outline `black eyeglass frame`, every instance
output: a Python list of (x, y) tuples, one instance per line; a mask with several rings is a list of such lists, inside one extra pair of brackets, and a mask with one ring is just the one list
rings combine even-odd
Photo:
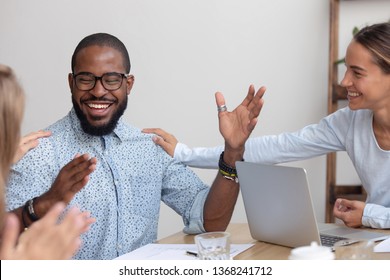
[[(89, 91), (93, 89), (96, 85), (96, 83), (99, 79), (101, 83), (103, 87), (103, 88), (109, 91), (113, 91), (117, 90), (121, 87), (123, 83), (123, 79), (128, 78), (129, 76), (129, 74), (114, 72), (109, 72), (105, 73), (101, 76), (96, 76), (93, 74), (89, 72), (81, 72), (76, 74), (72, 73), (72, 74), (75, 84), (77, 88), (78, 89), (82, 91)], [(88, 89), (80, 89), (77, 82), (77, 77), (81, 75), (87, 75), (94, 79), (94, 82), (92, 86)], [(107, 76), (108, 75), (118, 75), (118, 77), (121, 76), (121, 81), (118, 87), (114, 89), (115, 88), (107, 88), (104, 82), (103, 77)]]

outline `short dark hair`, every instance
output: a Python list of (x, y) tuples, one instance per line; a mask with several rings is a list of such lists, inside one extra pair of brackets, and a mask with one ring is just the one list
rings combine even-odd
[(76, 59), (79, 52), (83, 49), (92, 46), (105, 46), (110, 47), (120, 52), (122, 56), (124, 66), (126, 73), (129, 73), (131, 67), (129, 55), (127, 50), (124, 44), (116, 37), (110, 34), (104, 33), (96, 33), (88, 36), (81, 40), (77, 46), (72, 56), (71, 65), (72, 72), (74, 73), (74, 68), (76, 63)]
[(390, 74), (390, 22), (385, 22), (383, 23), (379, 23), (367, 26), (362, 29), (354, 36), (354, 40), (370, 51), (373, 57), (374, 61), (382, 70), (385, 74)]

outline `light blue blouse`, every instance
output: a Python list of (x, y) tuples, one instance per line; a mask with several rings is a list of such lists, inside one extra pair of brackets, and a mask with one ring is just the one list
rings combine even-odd
[[(362, 220), (364, 226), (376, 228), (390, 228), (390, 151), (381, 149), (376, 140), (372, 127), (373, 113), (369, 110), (359, 110), (353, 111), (346, 107), (324, 118), (317, 124), (309, 125), (296, 132), (249, 138), (246, 143), (244, 157), (245, 161), (267, 164), (276, 164), (306, 159), (336, 151), (346, 151), (350, 158), (356, 170), (367, 193), (367, 198)], [(174, 152), (174, 158), (190, 166), (200, 168), (217, 168), (219, 156), (223, 150), (223, 146), (190, 148), (179, 142)]]

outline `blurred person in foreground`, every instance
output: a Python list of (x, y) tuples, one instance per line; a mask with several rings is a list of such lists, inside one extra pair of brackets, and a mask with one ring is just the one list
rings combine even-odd
[[(65, 203), (57, 203), (50, 209), (46, 215), (29, 228), (20, 233), (22, 227), (14, 213), (5, 213), (4, 188), (9, 174), (10, 166), (21, 159), (25, 153), (36, 146), (38, 138), (50, 136), (49, 132), (38, 131), (30, 134), (24, 137), (20, 140), (20, 130), (24, 107), (24, 93), (11, 68), (0, 64), (0, 177), (0, 231), (1, 235), (0, 252), (0, 259), (7, 259), (11, 260), (24, 259), (70, 259), (77, 251), (81, 245), (80, 235), (88, 230), (94, 219), (89, 217), (89, 213), (85, 212), (81, 213), (77, 208), (73, 208), (64, 214)], [(58, 220), (62, 217), (61, 221)]]

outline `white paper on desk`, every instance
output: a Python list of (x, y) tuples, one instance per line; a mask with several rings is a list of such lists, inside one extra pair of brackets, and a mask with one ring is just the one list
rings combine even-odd
[(390, 237), (386, 239), (378, 244), (374, 247), (374, 252), (390, 252)]
[[(197, 259), (197, 257), (186, 254), (186, 251), (197, 252), (197, 248), (195, 244), (149, 244), (139, 248), (131, 252), (114, 259), (117, 260), (192, 260)], [(230, 254), (232, 258), (242, 252), (253, 246), (255, 244), (231, 244), (231, 250)]]

